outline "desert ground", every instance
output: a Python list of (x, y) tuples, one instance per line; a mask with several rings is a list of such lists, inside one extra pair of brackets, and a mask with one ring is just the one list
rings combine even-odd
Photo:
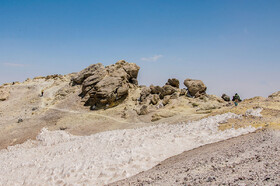
[[(72, 79), (84, 75), (85, 71), (64, 75), (53, 75), (45, 77), (38, 77), (21, 82), (6, 83), (0, 87), (0, 153), (9, 165), (0, 164), (2, 175), (9, 174), (13, 177), (12, 170), (20, 166), (19, 171), (30, 170), (30, 175), (35, 174), (33, 168), (29, 169), (13, 158), (18, 157), (26, 158), (27, 163), (38, 156), (37, 164), (33, 162), (35, 167), (52, 164), (53, 155), (61, 153), (58, 157), (65, 160), (63, 146), (69, 145), (82, 150), (85, 154), (94, 147), (98, 147), (99, 151), (90, 152), (100, 158), (105, 157), (103, 153), (109, 154), (112, 159), (117, 161), (119, 157), (116, 152), (123, 154), (123, 167), (119, 169), (111, 161), (100, 165), (109, 167), (101, 173), (90, 167), (75, 168), (72, 173), (66, 161), (58, 167), (47, 167), (51, 170), (64, 170), (69, 168), (68, 172), (53, 177), (40, 171), (46, 177), (38, 178), (37, 183), (43, 181), (50, 184), (67, 184), (74, 183), (78, 184), (149, 185), (215, 185), (220, 184), (273, 185), (280, 184), (279, 153), (280, 105), (280, 91), (266, 97), (257, 97), (243, 100), (236, 108), (231, 101), (226, 101), (218, 96), (203, 93), (187, 97), (182, 89), (170, 85), (174, 81), (169, 81), (162, 89), (167, 91), (163, 94), (150, 93), (154, 87), (140, 86), (125, 79), (118, 84), (106, 84), (110, 79), (104, 80), (107, 76), (115, 78), (120, 66), (108, 66), (109, 75), (100, 74), (99, 82), (105, 81), (106, 92), (110, 86), (120, 86), (114, 93), (122, 96), (121, 101), (111, 107), (107, 100), (102, 99), (98, 100), (97, 105), (106, 102), (105, 107), (91, 110), (89, 106), (85, 106), (85, 102), (81, 96), (81, 92), (88, 94), (88, 82), (74, 85)], [(22, 185), (35, 184), (26, 174), (25, 178), (15, 177), (15, 180), (8, 180), (4, 177), (0, 178), (1, 183)], [(79, 157), (83, 157), (87, 165), (87, 157), (78, 151), (73, 150), (73, 154), (68, 155), (79, 163)], [(93, 140), (99, 141), (110, 150), (103, 148)], [(87, 171), (94, 171), (92, 177), (86, 177)], [(22, 150), (35, 155), (32, 159)], [(96, 81), (96, 76), (92, 75), (89, 82)], [(96, 89), (102, 89), (95, 84), (90, 86)], [(85, 175), (76, 175), (77, 171), (84, 172)], [(79, 182), (75, 178), (85, 178), (83, 182)], [(92, 101), (90, 96), (86, 95), (85, 98)], [(38, 153), (37, 148), (42, 150), (43, 154)], [(84, 140), (89, 140), (89, 144), (84, 144)], [(122, 60), (120, 64), (127, 65)]]

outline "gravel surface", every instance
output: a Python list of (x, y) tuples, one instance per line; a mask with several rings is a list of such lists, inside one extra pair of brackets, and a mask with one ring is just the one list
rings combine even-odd
[(280, 131), (276, 131), (267, 130), (253, 133), (212, 144), (206, 145), (170, 158), (162, 162), (155, 167), (147, 171), (138, 174), (134, 176), (114, 183), (109, 185), (280, 185)]

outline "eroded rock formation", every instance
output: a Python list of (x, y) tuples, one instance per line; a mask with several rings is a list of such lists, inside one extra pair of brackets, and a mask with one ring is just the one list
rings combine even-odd
[(188, 89), (189, 94), (192, 96), (199, 97), (201, 95), (206, 94), (206, 90), (207, 88), (204, 83), (201, 80), (187, 79), (184, 82), (184, 84)]
[(175, 78), (171, 78), (173, 79), (168, 79), (168, 83), (167, 81), (166, 85), (171, 85), (173, 87), (179, 88), (179, 80)]
[(118, 105), (121, 101), (125, 99), (128, 94), (129, 87), (131, 87), (138, 84), (137, 80), (138, 72), (140, 67), (133, 63), (129, 63), (123, 60), (119, 60), (116, 64), (104, 67), (101, 63), (91, 65), (85, 69), (80, 72), (72, 79), (73, 85), (77, 84), (82, 86), (82, 93), (80, 94), (84, 101), (86, 106), (90, 106), (94, 108), (110, 107)]

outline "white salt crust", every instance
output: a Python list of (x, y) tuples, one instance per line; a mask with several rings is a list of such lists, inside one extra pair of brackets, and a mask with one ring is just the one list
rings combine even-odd
[(0, 184), (5, 185), (102, 185), (126, 178), (151, 168), (165, 159), (191, 149), (204, 145), (255, 131), (256, 129), (250, 126), (245, 128), (236, 129), (231, 129), (223, 131), (218, 131), (218, 123), (224, 123), (227, 119), (234, 118), (241, 118), (241, 116), (231, 113), (226, 113), (197, 121), (184, 124), (169, 125), (165, 124), (135, 129), (131, 129), (110, 131), (100, 133), (89, 136), (74, 136), (63, 131), (49, 131), (44, 128), (34, 141), (28, 141), (23, 144), (9, 147), (0, 151)]
[(256, 109), (248, 109), (245, 114), (245, 116), (262, 117), (261, 113), (263, 109), (264, 108), (258, 108)]

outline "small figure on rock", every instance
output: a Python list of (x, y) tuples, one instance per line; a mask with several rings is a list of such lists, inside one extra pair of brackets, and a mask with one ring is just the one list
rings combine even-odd
[(234, 102), (235, 106), (238, 106), (238, 103), (242, 101), (240, 98), (240, 97), (237, 93), (233, 96), (232, 101)]

